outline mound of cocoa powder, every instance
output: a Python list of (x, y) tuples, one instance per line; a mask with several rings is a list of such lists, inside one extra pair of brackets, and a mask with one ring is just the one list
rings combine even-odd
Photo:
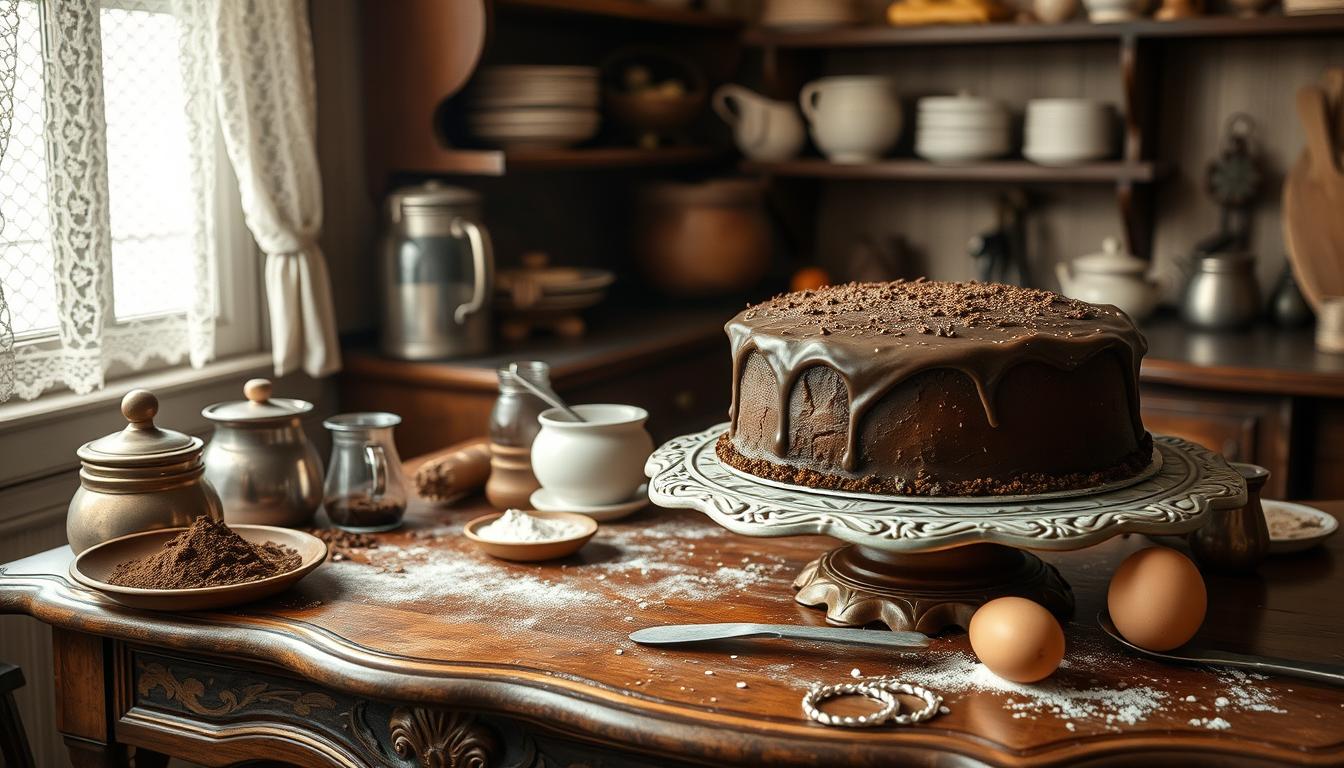
[(150, 589), (176, 589), (223, 586), (254, 581), (294, 570), (301, 564), (301, 557), (294, 549), (271, 541), (256, 545), (242, 538), (223, 523), (202, 516), (197, 518), (188, 529), (166, 542), (159, 552), (119, 563), (108, 580), (113, 585)]

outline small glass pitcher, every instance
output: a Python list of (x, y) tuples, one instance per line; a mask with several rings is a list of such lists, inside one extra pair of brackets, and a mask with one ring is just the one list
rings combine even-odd
[(395, 529), (401, 525), (407, 502), (407, 492), (400, 459), (392, 437), (393, 428), (402, 422), (396, 414), (381, 412), (337, 414), (322, 423), (332, 434), (332, 453), (325, 485), (324, 505), (331, 522), (339, 528), (353, 532), (375, 532)]

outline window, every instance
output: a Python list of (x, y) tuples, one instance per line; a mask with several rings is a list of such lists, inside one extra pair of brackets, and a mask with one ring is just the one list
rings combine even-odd
[[(192, 92), (188, 42), (168, 0), (16, 0), (11, 112), (8, 143), (0, 143), (0, 284), (12, 334), (14, 391), (25, 399), (64, 385), (81, 392), (127, 372), (255, 350), (260, 347), (259, 286), (254, 245), (244, 226), (233, 177), (214, 125), (192, 124), (193, 99), (209, 98)], [(71, 63), (60, 54), (85, 49), (102, 50), (87, 62), (91, 74), (60, 71)], [(97, 13), (94, 32), (77, 28)], [(96, 34), (92, 46), (78, 37)], [(74, 140), (86, 129), (88, 141)]]

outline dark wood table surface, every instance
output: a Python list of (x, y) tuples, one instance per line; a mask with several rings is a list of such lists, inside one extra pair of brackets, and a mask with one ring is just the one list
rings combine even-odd
[[(1297, 680), (1160, 664), (1128, 655), (1105, 639), (1093, 623), (1110, 574), (1123, 556), (1151, 542), (1136, 535), (1078, 552), (1046, 555), (1072, 583), (1078, 602), (1064, 667), (1043, 685), (1019, 686), (1000, 682), (976, 664), (963, 633), (936, 638), (926, 651), (904, 654), (822, 645), (753, 640), (673, 649), (639, 647), (625, 637), (633, 629), (662, 623), (746, 621), (822, 624), (821, 612), (794, 603), (790, 583), (800, 567), (835, 543), (825, 538), (751, 539), (726, 532), (696, 513), (651, 509), (603, 528), (576, 558), (547, 564), (512, 564), (490, 559), (458, 534), (463, 523), (489, 510), (474, 500), (446, 508), (415, 501), (404, 530), (378, 536), (380, 547), (327, 563), (283, 596), (233, 611), (176, 615), (128, 610), (72, 583), (66, 573), (72, 554), (63, 547), (0, 568), (0, 611), (27, 613), (54, 626), (59, 722), (77, 765), (121, 765), (134, 745), (137, 765), (150, 765), (167, 753), (212, 766), (265, 757), (306, 765), (538, 766), (577, 765), (1043, 765), (1075, 762), (1179, 764), (1344, 764), (1344, 690)], [(1326, 548), (1266, 562), (1258, 577), (1209, 579), (1212, 607), (1200, 640), (1235, 650), (1344, 663), (1344, 536)], [(850, 730), (821, 727), (803, 718), (799, 699), (812, 684), (848, 681), (856, 668), (862, 676), (892, 675), (942, 692), (949, 712), (921, 726)], [(1344, 501), (1319, 506), (1344, 515)]]

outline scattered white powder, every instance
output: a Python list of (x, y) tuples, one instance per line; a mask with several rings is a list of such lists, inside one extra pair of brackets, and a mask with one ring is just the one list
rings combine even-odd
[(583, 524), (571, 520), (549, 519), (538, 517), (516, 509), (507, 509), (502, 516), (475, 530), (476, 535), (491, 541), (503, 543), (541, 542), (570, 538), (578, 535), (584, 531)]
[[(1004, 706), (1017, 718), (1027, 718), (1050, 713), (1064, 719), (1088, 719), (1107, 724), (1136, 724), (1161, 708), (1168, 697), (1166, 693), (1145, 685), (1130, 685), (1123, 689), (1087, 686), (1087, 679), (1063, 670), (1039, 684), (1024, 685), (999, 678), (969, 654), (954, 653), (941, 658), (931, 658), (914, 668), (895, 675), (943, 693), (985, 691), (1012, 694)], [(1090, 661), (1082, 663), (1075, 657), (1074, 666), (1085, 669), (1093, 666)]]
[(1225, 687), (1226, 695), (1217, 697), (1214, 704), (1220, 708), (1231, 707), (1239, 710), (1285, 714), (1287, 710), (1277, 705), (1275, 696), (1257, 683), (1269, 679), (1265, 675), (1257, 673), (1249, 673), (1236, 669), (1225, 668), (1218, 671), (1218, 680)]
[(1203, 727), (1212, 730), (1226, 730), (1231, 728), (1231, 724), (1219, 716), (1214, 718), (1193, 718), (1189, 720), (1189, 724), (1194, 727)]
[(1215, 699), (1215, 706), (1220, 708), (1225, 707), (1229, 704), (1229, 700), (1225, 697), (1220, 696)]

